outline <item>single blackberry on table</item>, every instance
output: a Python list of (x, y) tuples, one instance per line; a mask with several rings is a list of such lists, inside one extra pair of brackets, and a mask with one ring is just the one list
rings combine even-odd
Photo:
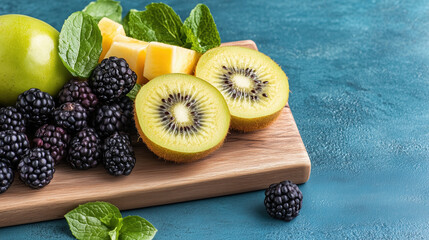
[(125, 129), (125, 127), (129, 121), (126, 116), (123, 112), (119, 104), (115, 103), (109, 104), (103, 104), (95, 111), (95, 115), (93, 121), (93, 125), (96, 129), (99, 135), (104, 138), (109, 136), (118, 131), (121, 131)]
[(14, 179), (14, 173), (12, 169), (7, 163), (0, 161), (0, 194), (4, 192), (9, 188), (12, 183)]
[(0, 131), (7, 130), (14, 130), (17, 132), (25, 133), (26, 129), (26, 124), (27, 122), (23, 115), (14, 107), (9, 106), (7, 107), (0, 108)]
[(290, 221), (300, 214), (299, 213), (302, 206), (303, 195), (297, 185), (289, 181), (284, 181), (277, 184), (271, 184), (265, 192), (265, 198), (264, 202), (266, 209), (268, 213), (271, 217), (287, 221)]
[(103, 164), (108, 173), (115, 176), (124, 175), (129, 175), (134, 167), (136, 162), (134, 152), (130, 141), (129, 136), (124, 133), (119, 133), (117, 132), (105, 139), (102, 150), (103, 152)]
[(68, 102), (63, 104), (59, 107), (55, 109), (54, 114), (53, 112), (55, 123), (56, 125), (65, 129), (69, 132), (72, 133), (79, 131), (87, 127), (87, 123), (88, 115), (87, 111), (81, 104), (74, 102)]
[(49, 184), (52, 179), (55, 172), (54, 164), (55, 166), (54, 160), (49, 151), (42, 148), (36, 148), (28, 151), (20, 162), (18, 166), (18, 170), (19, 178), (28, 186), (32, 188), (37, 189), (41, 188)]
[(30, 123), (34, 125), (39, 126), (47, 122), (53, 111), (55, 107), (55, 103), (53, 97), (47, 93), (35, 88), (33, 88), (26, 91), (19, 95), (17, 100), (16, 107)]
[(134, 119), (134, 103), (128, 96), (122, 98), (117, 102), (120, 107), (121, 110), (126, 119), (126, 121), (124, 129), (130, 132), (133, 131), (136, 133), (137, 133), (136, 127)]
[(101, 153), (100, 154), (101, 146), (99, 137), (93, 128), (85, 128), (77, 134), (71, 141), (69, 146), (69, 150), (67, 159), (71, 166), (76, 169), (82, 169), (80, 170), (92, 168), (97, 166), (100, 159)]
[(133, 88), (136, 82), (137, 76), (135, 72), (130, 69), (128, 64), (125, 59), (121, 58), (114, 57), (110, 57), (103, 60), (94, 70), (91, 75), (89, 82), (90, 87), (100, 100), (106, 102), (113, 102), (121, 97), (125, 97), (128, 92)]
[(70, 136), (63, 128), (53, 125), (45, 124), (36, 131), (33, 141), (34, 145), (38, 147), (43, 148), (50, 151), (51, 155), (54, 159), (55, 164), (59, 164), (62, 159), (66, 156), (67, 152), (67, 148), (70, 140)]
[(0, 132), (0, 161), (3, 161), (10, 165), (12, 168), (16, 168), (19, 162), (30, 147), (30, 144), (27, 137), (24, 133), (19, 133), (13, 130), (8, 130)]
[(60, 104), (68, 102), (78, 102), (90, 112), (94, 111), (96, 106), (98, 103), (98, 97), (94, 94), (89, 86), (88, 81), (81, 81), (73, 79), (66, 83), (60, 91), (58, 95), (58, 100)]

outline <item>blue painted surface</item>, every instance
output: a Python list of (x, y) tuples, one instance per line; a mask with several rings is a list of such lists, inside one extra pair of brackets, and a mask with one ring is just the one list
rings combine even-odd
[[(312, 161), (312, 174), (309, 182), (300, 186), (304, 195), (303, 209), (300, 216), (290, 223), (273, 220), (265, 212), (263, 204), (263, 191), (123, 212), (124, 215), (139, 215), (148, 219), (159, 229), (156, 239), (340, 239), (348, 238), (369, 239), (418, 239), (429, 238), (429, 16), (429, 2), (425, 0), (342, 1), (338, 0), (312, 1), (308, 0), (234, 1), (216, 1), (204, 1), (210, 8), (215, 18), (223, 41), (254, 39), (261, 51), (269, 55), (283, 67), (290, 78), (291, 93), (290, 104), (295, 118)], [(69, 14), (83, 8), (88, 0), (48, 1), (15, 0), (11, 1), (1, 1), (0, 14), (19, 13), (42, 19), (59, 29)], [(64, 220), (59, 220), (0, 229), (0, 239), (73, 239)], [(193, 1), (167, 1), (184, 19), (197, 2)], [(126, 11), (131, 8), (143, 9), (147, 1), (123, 1), (123, 6)]]

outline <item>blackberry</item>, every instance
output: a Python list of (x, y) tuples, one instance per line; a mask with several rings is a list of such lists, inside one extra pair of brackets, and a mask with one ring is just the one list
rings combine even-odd
[(53, 125), (45, 124), (36, 131), (33, 141), (34, 145), (38, 147), (43, 148), (50, 151), (51, 155), (54, 159), (55, 164), (59, 164), (62, 159), (66, 156), (67, 150), (68, 145), (70, 140), (70, 137), (64, 129)]
[(122, 98), (118, 101), (118, 105), (119, 105), (122, 112), (123, 116), (125, 116), (126, 120), (124, 129), (131, 133), (132, 131), (137, 132), (135, 123), (134, 118), (134, 103), (128, 96)]
[(120, 105), (116, 103), (112, 103), (110, 104), (103, 104), (95, 111), (95, 115), (93, 121), (93, 125), (96, 129), (100, 136), (104, 138), (109, 136), (118, 131), (124, 130), (128, 120), (126, 116), (121, 109)]
[(271, 184), (265, 192), (265, 198), (264, 202), (266, 209), (268, 213), (271, 217), (287, 221), (290, 221), (300, 214), (299, 213), (302, 205), (303, 196), (298, 186), (290, 181), (284, 181), (277, 184)]
[(108, 173), (115, 176), (124, 175), (129, 175), (134, 167), (136, 161), (133, 149), (132, 148), (129, 136), (124, 133), (118, 133), (118, 132), (105, 139), (103, 147), (103, 162), (104, 166)]
[(7, 107), (0, 108), (0, 131), (7, 130), (14, 130), (17, 132), (25, 133), (26, 129), (26, 125), (27, 121), (26, 120), (20, 112), (14, 107), (9, 106)]
[(0, 161), (0, 194), (4, 192), (9, 188), (12, 183), (14, 179), (14, 174), (12, 169), (9, 165), (4, 162)]
[(128, 64), (125, 59), (121, 58), (114, 57), (110, 57), (103, 60), (94, 70), (90, 78), (89, 83), (93, 91), (98, 97), (102, 101), (107, 102), (111, 102), (125, 96), (134, 86), (136, 82), (137, 76), (135, 72), (130, 69)]
[(90, 128), (85, 128), (76, 135), (72, 140), (70, 144), (68, 156), (68, 161), (73, 168), (78, 169), (87, 169), (92, 168), (97, 166), (100, 158), (100, 140), (97, 134), (94, 129)]
[(87, 127), (87, 123), (88, 115), (87, 111), (81, 104), (74, 102), (68, 102), (63, 104), (59, 107), (55, 109), (54, 114), (53, 112), (55, 123), (56, 125), (65, 129), (69, 132), (72, 133), (79, 131), (86, 127)]
[(24, 133), (19, 133), (13, 130), (9, 130), (0, 132), (0, 160), (5, 162), (14, 168), (16, 167), (23, 156), (29, 148), (30, 144), (27, 137)]
[(49, 151), (42, 148), (37, 148), (37, 147), (27, 152), (27, 153), (20, 162), (18, 166), (18, 170), (19, 178), (28, 186), (32, 188), (37, 189), (41, 188), (49, 184), (52, 179), (55, 172), (54, 165), (54, 160), (51, 155)]
[(19, 95), (17, 100), (16, 107), (30, 123), (34, 125), (39, 126), (47, 122), (53, 111), (55, 107), (55, 103), (53, 97), (47, 93), (35, 88), (32, 88)]
[(96, 95), (92, 91), (87, 81), (81, 81), (73, 79), (66, 83), (60, 91), (58, 95), (58, 100), (60, 104), (68, 102), (78, 102), (90, 112), (94, 111), (96, 106), (98, 103), (98, 99)]

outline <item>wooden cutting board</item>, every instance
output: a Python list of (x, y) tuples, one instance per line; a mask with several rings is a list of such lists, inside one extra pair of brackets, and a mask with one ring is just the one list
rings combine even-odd
[[(269, 184), (285, 180), (291, 180), (296, 183), (303, 183), (307, 181), (310, 175), (311, 163), (301, 138), (289, 107), (283, 109), (278, 120), (268, 128), (247, 134), (234, 132), (229, 134), (223, 147), (203, 160), (187, 164), (175, 164), (159, 159), (147, 149), (143, 143), (136, 143), (134, 147), (137, 162), (132, 174), (128, 176), (117, 177), (109, 176), (101, 165), (94, 169), (82, 171), (71, 169), (67, 164), (63, 163), (57, 166), (54, 178), (48, 186), (39, 190), (33, 190), (24, 185), (17, 177), (8, 191), (0, 195), (0, 227), (41, 221), (62, 218), (64, 214), (81, 204), (92, 201), (107, 201), (116, 205), (122, 210), (173, 203), (257, 190), (267, 188)], [(257, 49), (253, 41), (248, 40), (239, 42), (227, 43), (223, 45), (237, 45)]]

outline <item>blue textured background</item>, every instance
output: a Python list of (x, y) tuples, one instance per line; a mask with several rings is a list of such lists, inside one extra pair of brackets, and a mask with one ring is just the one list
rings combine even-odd
[[(300, 216), (290, 223), (273, 220), (264, 211), (262, 190), (257, 192), (123, 212), (126, 215), (139, 215), (151, 221), (159, 230), (156, 239), (334, 239), (338, 238), (383, 239), (416, 239), (429, 238), (429, 33), (429, 2), (425, 0), (392, 0), (372, 1), (352, 0), (346, 1), (336, 0), (314, 1), (307, 0), (233, 1), (222, 0), (218, 1), (203, 1), (211, 8), (223, 41), (254, 39), (261, 51), (269, 55), (283, 67), (289, 77), (292, 92), (290, 102), (293, 113), (312, 161), (312, 174), (309, 182), (300, 186), (304, 195), (303, 209)], [(82, 9), (89, 1), (16, 0), (10, 1), (1, 0), (0, 14), (17, 13), (29, 15), (43, 20), (60, 29), (64, 20), (73, 12)], [(0, 239), (72, 239), (65, 220), (59, 220), (0, 229)], [(197, 2), (192, 0), (165, 1), (184, 19)], [(142, 9), (149, 1), (123, 1), (124, 12), (133, 8)]]

